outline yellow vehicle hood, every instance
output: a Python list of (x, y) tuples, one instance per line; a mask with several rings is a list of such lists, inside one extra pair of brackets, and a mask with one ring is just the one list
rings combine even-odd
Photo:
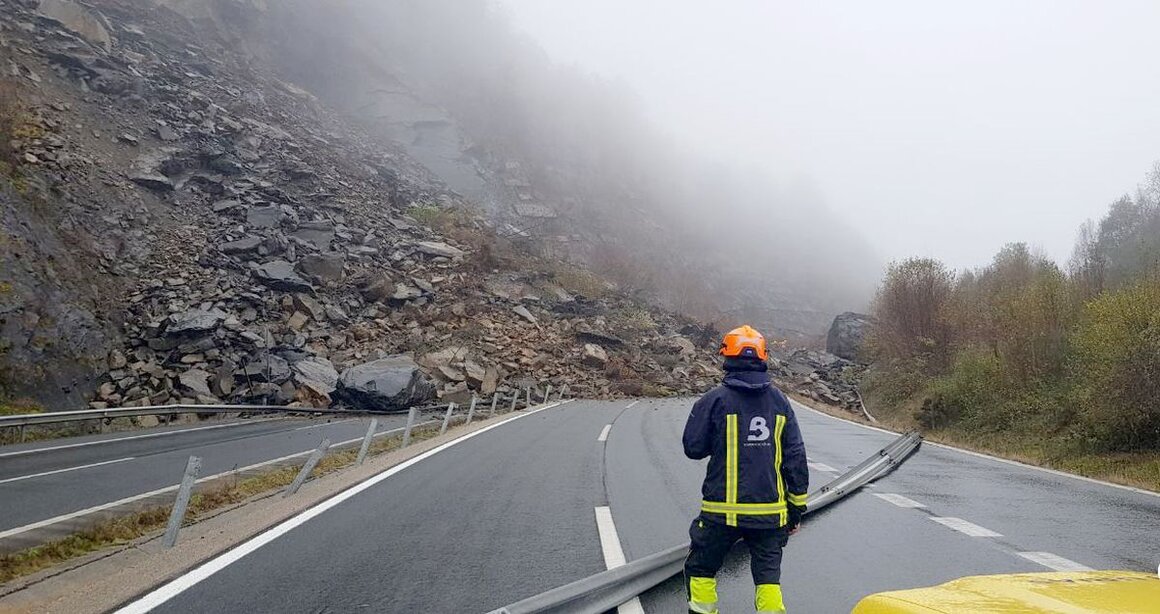
[(1113, 614), (1135, 614), (1160, 611), (1160, 578), (1152, 574), (1121, 571), (1097, 571), (1093, 572), (1061, 572), (1014, 574), (966, 577), (933, 587), (880, 593), (864, 598), (855, 607), (852, 614), (958, 614), (967, 612), (1017, 614), (1089, 614), (1095, 612)]

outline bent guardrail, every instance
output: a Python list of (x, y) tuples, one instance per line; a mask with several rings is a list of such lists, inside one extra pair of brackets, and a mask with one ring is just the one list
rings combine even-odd
[[(680, 545), (531, 597), (493, 611), (488, 614), (600, 614), (614, 609), (682, 571), (689, 544), (685, 543)], [(903, 435), (862, 463), (822, 487), (810, 496), (806, 516), (832, 504), (868, 483), (889, 473), (918, 448), (923, 438), (916, 431)]]

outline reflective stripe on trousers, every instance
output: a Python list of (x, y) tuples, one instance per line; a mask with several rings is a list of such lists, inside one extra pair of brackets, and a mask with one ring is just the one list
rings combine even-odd
[(689, 610), (699, 614), (718, 614), (718, 599), (715, 578), (695, 577), (688, 578)]
[(760, 584), (756, 586), (755, 595), (755, 606), (758, 614), (782, 614), (786, 613), (781, 588), (779, 584)]

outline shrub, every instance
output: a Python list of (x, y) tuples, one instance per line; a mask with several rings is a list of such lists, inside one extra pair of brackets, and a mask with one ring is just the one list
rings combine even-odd
[(1099, 445), (1115, 450), (1160, 449), (1160, 280), (1153, 278), (1116, 292), (1105, 293), (1087, 304), (1083, 320), (1072, 338), (1074, 348), (1072, 370), (1083, 422)]

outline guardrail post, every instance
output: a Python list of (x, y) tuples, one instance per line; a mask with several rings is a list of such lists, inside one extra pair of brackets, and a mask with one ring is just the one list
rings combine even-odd
[(473, 393), (468, 412), (465, 424), (470, 424), (473, 418), (474, 413), (476, 405), (478, 400), (477, 396)]
[(516, 410), (516, 406), (520, 395), (520, 392), (517, 388), (513, 393), (512, 401), (511, 402), (509, 412), (513, 412)]
[(19, 427), (19, 442), (24, 444), (26, 436), (26, 428), (24, 424)]
[(552, 390), (552, 385), (548, 384), (545, 391), (543, 398), (543, 403), (546, 404), (549, 402), (549, 398)]
[(532, 388), (528, 387), (526, 390), (526, 405), (525, 409), (530, 409), (532, 406)]
[(190, 455), (187, 464), (168, 523), (163, 542), (164, 548), (171, 548), (175, 545), (191, 496), (193, 487), (201, 467), (201, 458)]
[(494, 417), (500, 395), (496, 391), (493, 395), (493, 399), (490, 408), (488, 416), (489, 418)]
[(401, 447), (406, 447), (410, 444), (412, 430), (416, 416), (417, 410), (416, 408), (412, 407), (409, 411)]
[(288, 487), (284, 493), (283, 497), (287, 497), (296, 493), (326, 453), (330, 445), (330, 439), (328, 438), (322, 440), (318, 448), (313, 451), (294, 480)]
[(378, 423), (377, 418), (372, 418), (368, 429), (364, 437), (357, 459), (357, 464), (361, 466), (364, 462), (369, 450), (373, 436), (377, 429)]
[(444, 434), (449, 426), (449, 422), (456, 404), (452, 402), (449, 403), (441, 426), (440, 435)]
[(562, 401), (565, 397), (566, 393), (568, 389), (568, 385), (566, 383), (560, 390), (558, 400)]

